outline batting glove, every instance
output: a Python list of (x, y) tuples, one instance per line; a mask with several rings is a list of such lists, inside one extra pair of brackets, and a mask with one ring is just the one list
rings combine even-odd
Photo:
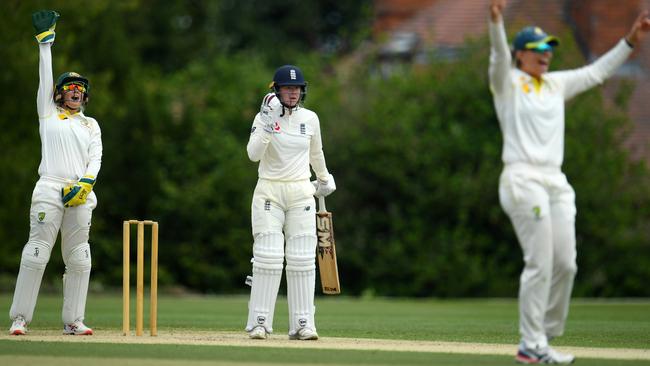
[(329, 173), (326, 179), (318, 179), (311, 182), (314, 186), (316, 190), (314, 196), (322, 197), (326, 197), (332, 193), (336, 190), (336, 185), (333, 176)]
[(85, 204), (88, 196), (92, 190), (95, 183), (95, 180), (93, 176), (88, 175), (81, 178), (76, 184), (70, 185), (62, 189), (62, 199), (65, 207), (72, 207)]
[(32, 22), (37, 34), (36, 33), (36, 38), (39, 43), (50, 43), (54, 42), (55, 36), (55, 31), (56, 23), (60, 15), (56, 11), (48, 10), (40, 10), (32, 14)]
[(280, 128), (278, 123), (274, 121), (275, 112), (281, 108), (281, 104), (274, 93), (268, 93), (263, 99), (260, 109), (260, 113), (261, 119), (264, 125), (263, 130), (268, 133), (280, 133)]

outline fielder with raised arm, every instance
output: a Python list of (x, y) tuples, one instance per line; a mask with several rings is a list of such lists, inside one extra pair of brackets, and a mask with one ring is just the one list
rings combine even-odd
[(66, 72), (59, 77), (55, 86), (53, 81), (51, 48), (55, 38), (54, 31), (59, 14), (53, 11), (37, 11), (32, 17), (39, 46), (39, 86), (37, 96), (37, 105), (42, 156), (38, 172), (40, 177), (33, 191), (30, 212), (30, 229), (29, 238), (23, 250), (10, 315), (12, 322), (10, 335), (24, 335), (27, 331), (26, 326), (31, 322), (44, 270), (48, 262), (59, 231), (61, 231), (62, 255), (65, 266), (63, 281), (63, 334), (90, 335), (94, 332), (83, 323), (91, 265), (90, 247), (88, 243), (92, 212), (98, 202), (92, 189), (101, 164), (102, 148), (100, 127), (95, 119), (84, 115), (83, 110), (88, 101), (89, 81), (75, 72)]
[[(273, 316), (285, 257), (289, 316), (289, 340), (318, 340), (314, 318), (315, 268), (315, 254), (317, 242), (315, 220), (315, 201), (313, 196), (327, 196), (336, 189), (334, 179), (327, 169), (322, 148), (319, 119), (314, 112), (300, 106), (306, 95), (306, 83), (300, 68), (290, 65), (286, 65), (276, 69), (271, 86), (273, 91), (264, 97), (260, 112), (255, 116), (247, 149), (250, 160), (259, 161), (258, 180), (252, 200), (253, 272), (246, 330), (252, 339), (265, 339), (273, 330)], [(310, 164), (318, 180), (311, 182)]]
[(575, 193), (561, 169), (564, 149), (564, 109), (565, 101), (607, 79), (629, 56), (650, 29), (650, 20), (647, 11), (642, 13), (633, 24), (629, 33), (608, 52), (592, 64), (578, 69), (559, 72), (548, 72), (550, 62), (559, 41), (536, 27), (525, 27), (514, 38), (514, 54), (509, 48), (502, 18), (506, 0), (491, 0), (489, 30), (491, 45), (489, 72), (490, 86), (503, 137), (502, 159), (505, 165), (499, 181), (499, 195), (501, 206), (510, 218), (523, 252), (525, 266), (520, 278), (519, 309), (521, 342), (515, 360), (522, 363), (570, 363), (574, 361), (574, 355), (560, 353), (549, 346), (549, 340), (563, 334), (568, 313), (569, 303), (576, 271)]

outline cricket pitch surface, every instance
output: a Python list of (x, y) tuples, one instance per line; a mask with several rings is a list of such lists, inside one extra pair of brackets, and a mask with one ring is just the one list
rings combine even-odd
[[(232, 332), (188, 331), (184, 329), (159, 331), (158, 336), (152, 337), (147, 333), (143, 336), (137, 337), (132, 334), (124, 337), (121, 332), (112, 330), (104, 331), (100, 330), (91, 336), (76, 336), (62, 335), (59, 330), (32, 330), (25, 336), (0, 335), (0, 340), (9, 340), (23, 342), (75, 342), (129, 344), (164, 344), (187, 345), (210, 345), (219, 346), (293, 348), (359, 350), (435, 353), (502, 355), (515, 355), (517, 345), (509, 344), (499, 344), (429, 341), (394, 340), (386, 339), (352, 338), (323, 337), (315, 341), (289, 341), (286, 335), (275, 334), (264, 340), (252, 340), (248, 338), (245, 332)], [(650, 360), (650, 349), (599, 348), (562, 346), (556, 349), (573, 354), (579, 358), (611, 359), (622, 360)]]

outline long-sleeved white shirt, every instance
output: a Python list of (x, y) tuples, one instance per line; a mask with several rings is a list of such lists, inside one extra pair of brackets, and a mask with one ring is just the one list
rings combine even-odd
[(83, 112), (71, 114), (56, 105), (53, 100), (53, 82), (51, 48), (52, 43), (39, 44), (39, 86), (37, 98), (37, 107), (39, 119), (39, 132), (41, 140), (41, 152), (42, 156), (38, 172), (40, 176), (56, 177), (75, 181), (86, 175), (97, 177), (101, 164), (102, 152), (101, 131), (99, 125), (95, 119), (84, 115)]
[(264, 124), (259, 113), (255, 116), (247, 148), (248, 155), (251, 161), (259, 161), (258, 178), (281, 181), (294, 181), (307, 179), (311, 178), (310, 163), (318, 179), (327, 179), (328, 175), (323, 150), (318, 116), (312, 111), (302, 107), (295, 110), (289, 115), (288, 110), (282, 118), (279, 114), (282, 108), (277, 108), (272, 115), (276, 126), (276, 133), (269, 133), (264, 130)]
[(490, 86), (503, 137), (502, 159), (505, 164), (518, 163), (558, 167), (562, 166), (564, 150), (564, 133), (565, 129), (564, 110), (565, 101), (580, 93), (602, 82), (624, 63), (633, 50), (622, 40), (612, 49), (593, 63), (579, 69), (547, 73), (542, 76), (541, 87), (536, 91), (533, 78), (526, 73), (514, 67), (505, 32), (503, 21), (495, 23), (490, 21), (489, 30), (491, 49), (489, 71)]

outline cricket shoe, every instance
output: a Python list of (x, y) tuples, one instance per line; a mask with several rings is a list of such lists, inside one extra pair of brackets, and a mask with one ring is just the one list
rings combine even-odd
[(74, 322), (69, 324), (64, 324), (63, 334), (66, 335), (91, 335), (93, 334), (93, 330), (85, 325), (84, 324), (81, 320), (78, 320)]
[(301, 328), (293, 334), (289, 334), (289, 339), (292, 340), (317, 340), (319, 337), (316, 331), (310, 328)]
[(574, 362), (575, 358), (573, 355), (561, 353), (555, 350), (549, 346), (536, 349), (527, 348), (522, 341), (519, 347), (518, 352), (515, 358), (516, 362), (524, 364), (570, 364)]
[(256, 326), (250, 331), (248, 333), (250, 339), (266, 339), (268, 335), (265, 328), (262, 326)]
[(13, 321), (12, 326), (11, 326), (9, 331), (10, 335), (24, 335), (27, 333), (26, 322), (23, 316), (17, 316)]

